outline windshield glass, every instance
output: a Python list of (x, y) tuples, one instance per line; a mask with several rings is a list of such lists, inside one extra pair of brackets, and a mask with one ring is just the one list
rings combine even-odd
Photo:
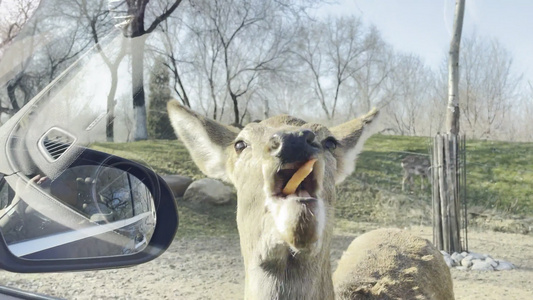
[[(321, 245), (321, 262), (308, 262), (324, 281), (295, 276), (299, 291), (328, 290), (329, 279), (353, 239), (376, 228), (397, 227), (428, 240), (445, 252), (460, 250), (449, 262), (456, 298), (502, 299), (511, 295), (518, 299), (532, 299), (533, 257), (533, 76), (532, 1), (467, 1), (458, 52), (454, 52), (452, 38), (457, 36), (455, 1), (267, 0), (0, 0), (0, 232), (17, 256), (40, 259), (55, 250), (71, 258), (129, 254), (144, 248), (154, 233), (156, 205), (146, 183), (122, 169), (90, 160), (96, 152), (132, 160), (158, 173), (172, 189), (180, 210), (180, 226), (174, 244), (158, 260), (129, 269), (40, 276), (37, 284), (34, 277), (0, 272), (1, 283), (67, 298), (243, 299), (246, 290), (269, 293), (271, 274), (297, 263), (302, 256), (320, 252), (298, 246)], [(497, 272), (474, 273), (472, 260), (458, 260), (467, 252), (479, 253), (490, 270), (519, 267), (503, 275)], [(453, 205), (439, 202), (444, 195), (455, 198)], [(438, 235), (449, 224), (455, 235)], [(282, 144), (291, 145), (292, 152), (284, 156)], [(93, 251), (83, 252), (87, 244), (94, 245)], [(92, 238), (80, 241), (82, 233)]]

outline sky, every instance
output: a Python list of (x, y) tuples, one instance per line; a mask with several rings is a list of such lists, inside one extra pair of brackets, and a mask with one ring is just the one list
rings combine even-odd
[[(447, 55), (451, 38), (455, 6), (455, 0), (338, 0), (339, 4), (331, 6), (323, 11), (324, 13), (341, 14), (351, 14), (362, 17), (366, 24), (372, 23), (380, 30), (382, 37), (398, 51), (417, 54), (432, 68), (436, 70), (440, 67)], [(516, 72), (523, 73), (525, 78), (533, 82), (533, 0), (513, 0), (509, 1), (495, 0), (466, 0), (463, 30), (463, 38), (475, 34), (481, 38), (496, 39), (513, 55), (513, 64)]]

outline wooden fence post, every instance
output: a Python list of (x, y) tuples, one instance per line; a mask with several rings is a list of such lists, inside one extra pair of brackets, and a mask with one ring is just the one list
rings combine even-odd
[(457, 135), (451, 134), (438, 134), (435, 138), (434, 142), (432, 163), (433, 185), (433, 240), (434, 244), (439, 250), (443, 250), (449, 253), (462, 251), (460, 232), (460, 220), (461, 215), (460, 210), (460, 194), (459, 149), (459, 145)]

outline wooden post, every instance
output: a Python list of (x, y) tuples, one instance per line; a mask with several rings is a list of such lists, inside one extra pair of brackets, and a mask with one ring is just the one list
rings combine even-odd
[(452, 134), (451, 137), (451, 155), (452, 171), (449, 175), (453, 181), (453, 196), (452, 211), (453, 215), (452, 219), (452, 228), (451, 232), (453, 233), (453, 248), (459, 252), (462, 250), (460, 239), (460, 192), (459, 194), (460, 187), (459, 158), (460, 160), (459, 150), (457, 140), (459, 135)]
[(432, 182), (433, 212), (433, 243), (438, 249), (442, 249), (443, 245), (442, 233), (443, 229), (443, 224), (441, 218), (440, 184), (436, 184), (440, 178), (439, 173), (442, 167), (442, 165), (439, 158), (438, 151), (439, 146), (438, 141), (440, 139), (440, 135), (437, 135), (434, 140), (433, 146), (432, 165)]
[(450, 253), (455, 252), (461, 252), (462, 248), (460, 236), (460, 205), (459, 166), (457, 158), (458, 156), (458, 148), (457, 136), (453, 134), (440, 134), (435, 137), (434, 143), (432, 167), (433, 171), (433, 222), (434, 244), (439, 250), (443, 250)]

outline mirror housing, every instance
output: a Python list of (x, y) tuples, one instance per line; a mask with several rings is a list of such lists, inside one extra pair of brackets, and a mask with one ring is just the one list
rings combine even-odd
[[(13, 272), (26, 273), (103, 269), (130, 266), (140, 264), (151, 260), (162, 254), (169, 246), (173, 240), (178, 227), (178, 217), (177, 206), (172, 193), (165, 181), (153, 171), (137, 163), (112, 155), (89, 149), (85, 149), (81, 153), (69, 167), (95, 167), (107, 170), (117, 170), (138, 179), (150, 193), (154, 209), (156, 223), (150, 238), (146, 245), (137, 252), (114, 255), (69, 258), (65, 257), (48, 257), (44, 259), (21, 255), (17, 256), (11, 250), (3, 234), (0, 229), (0, 268)], [(69, 207), (55, 200), (46, 201), (47, 205), (56, 210), (69, 209)], [(15, 176), (20, 180), (29, 180), (26, 176), (19, 173), (8, 175), (3, 174), (4, 180), (9, 176), (13, 182)], [(53, 218), (52, 214), (45, 215), (49, 219)], [(30, 184), (24, 187), (35, 189)], [(100, 247), (99, 244), (91, 244), (95, 247)], [(72, 211), (76, 216), (77, 214), (73, 209)]]

